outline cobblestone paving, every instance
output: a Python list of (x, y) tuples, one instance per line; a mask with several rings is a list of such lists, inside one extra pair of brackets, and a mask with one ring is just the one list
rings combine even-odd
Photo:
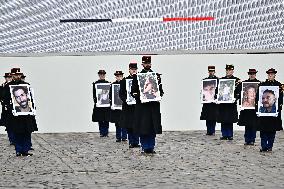
[(243, 131), (235, 132), (234, 141), (219, 141), (220, 132), (215, 136), (204, 136), (204, 131), (188, 131), (186, 132), (165, 132), (157, 138), (156, 154), (146, 156), (140, 154), (140, 149), (129, 149), (126, 142), (116, 144), (114, 132), (107, 138), (100, 138), (97, 133), (71, 133), (49, 134), (33, 134), (34, 157), (16, 157), (13, 146), (8, 146), (7, 135), (0, 135), (1, 145), (0, 161), (1, 167), (0, 188), (120, 188), (239, 188), (284, 188), (284, 132), (278, 132), (272, 153), (259, 153), (259, 134), (255, 146), (244, 148), (243, 143)]

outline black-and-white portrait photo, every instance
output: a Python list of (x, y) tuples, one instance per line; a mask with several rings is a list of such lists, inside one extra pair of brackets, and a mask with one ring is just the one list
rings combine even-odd
[(136, 104), (136, 102), (135, 98), (133, 98), (131, 94), (130, 95), (131, 91), (132, 83), (133, 79), (126, 79), (126, 83), (127, 97), (127, 101), (126, 99), (127, 104), (131, 105), (132, 104)]
[(96, 87), (96, 92), (97, 100), (96, 107), (110, 107), (110, 101), (109, 97), (110, 89), (110, 84), (108, 83), (98, 83), (94, 86)]
[(112, 103), (111, 108), (114, 109), (120, 109), (121, 111), (122, 107), (122, 103), (123, 103), (119, 96), (120, 85), (118, 84), (112, 84)]
[(13, 106), (13, 114), (17, 116), (18, 115), (35, 115), (35, 105), (33, 104), (34, 102), (32, 98), (31, 89), (30, 91), (30, 86), (26, 84), (21, 84), (23, 85), (10, 85), (10, 90)]
[(160, 93), (159, 90), (157, 77), (156, 73), (152, 72), (147, 72), (149, 73), (139, 73), (137, 76), (138, 81), (139, 85), (140, 93), (140, 99), (142, 103), (146, 102), (155, 101), (160, 101), (161, 99)]
[(220, 103), (233, 103), (235, 100), (234, 96), (235, 84), (235, 79), (220, 79), (219, 82), (218, 89), (217, 102)]

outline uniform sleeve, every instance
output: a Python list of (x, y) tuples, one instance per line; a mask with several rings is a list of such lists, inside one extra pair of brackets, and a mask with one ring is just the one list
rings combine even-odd
[(93, 83), (93, 97), (94, 103), (97, 103), (96, 92), (95, 84), (97, 83)]
[(164, 93), (161, 81), (161, 78), (158, 74), (157, 79), (158, 77), (158, 84), (161, 98), (164, 94)]
[(136, 76), (135, 74), (132, 82), (131, 93), (130, 93), (133, 97), (134, 98), (137, 100), (139, 100), (140, 92), (139, 91), (139, 87), (137, 78), (137, 74)]
[(120, 82), (120, 86), (119, 95), (120, 99), (124, 102), (126, 102), (127, 98), (126, 82), (126, 79), (124, 79)]
[(239, 78), (236, 78), (235, 88), (234, 95), (235, 99), (238, 100), (241, 98), (241, 89), (242, 91), (241, 87), (242, 85)]
[(283, 103), (283, 92), (282, 85), (280, 82), (279, 89), (279, 96), (278, 100), (279, 108), (279, 113), (282, 109)]

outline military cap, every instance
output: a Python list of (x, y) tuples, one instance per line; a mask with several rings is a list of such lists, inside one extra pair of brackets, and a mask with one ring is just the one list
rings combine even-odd
[(142, 59), (142, 63), (145, 64), (150, 64), (151, 62), (151, 56), (143, 56)]
[(20, 72), (20, 68), (12, 68), (11, 71), (12, 74), (22, 74)]
[(113, 74), (116, 76), (118, 75), (122, 75), (125, 74), (121, 71), (117, 71)]
[(225, 69), (228, 70), (234, 70), (234, 65), (230, 64), (227, 64)]
[(215, 66), (208, 66), (208, 71), (215, 71)]
[(131, 62), (129, 65), (130, 70), (131, 68), (134, 69), (138, 69), (137, 64), (136, 62)]
[(256, 69), (248, 69), (250, 70), (246, 73), (251, 74), (256, 74), (257, 73)]
[(98, 74), (106, 74), (105, 70), (100, 70), (99, 69)]
[(277, 72), (274, 68), (270, 68), (270, 69), (266, 71), (267, 74), (272, 73), (276, 74)]

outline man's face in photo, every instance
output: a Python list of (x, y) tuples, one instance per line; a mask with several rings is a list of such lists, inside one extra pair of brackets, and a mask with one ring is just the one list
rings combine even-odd
[(269, 92), (265, 92), (262, 97), (262, 101), (263, 107), (268, 108), (272, 107), (276, 100), (275, 95)]
[(28, 106), (28, 99), (27, 95), (24, 91), (23, 89), (19, 89), (14, 92), (14, 96), (18, 104), (23, 108), (27, 108)]
[(203, 88), (203, 90), (204, 100), (206, 101), (214, 99), (215, 89), (215, 85), (211, 84), (213, 85), (208, 85)]

